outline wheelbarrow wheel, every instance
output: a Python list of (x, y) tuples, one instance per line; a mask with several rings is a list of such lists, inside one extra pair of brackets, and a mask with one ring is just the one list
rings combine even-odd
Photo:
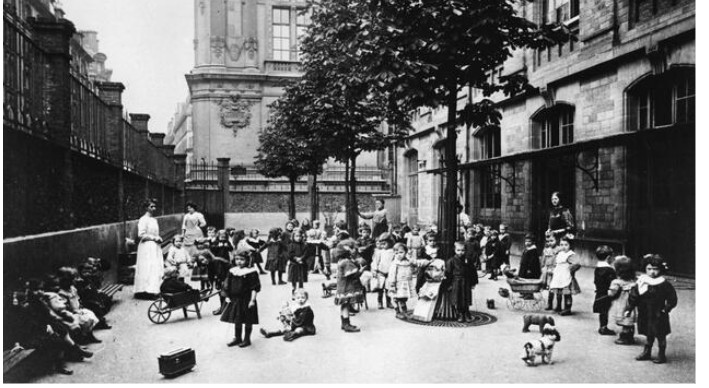
[(151, 322), (157, 324), (161, 324), (167, 321), (171, 317), (171, 312), (168, 308), (167, 302), (162, 299), (158, 299), (151, 304), (148, 310), (148, 316)]

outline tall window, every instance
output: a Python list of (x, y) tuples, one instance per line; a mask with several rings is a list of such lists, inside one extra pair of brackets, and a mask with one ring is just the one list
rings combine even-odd
[(695, 105), (695, 72), (694, 68), (681, 70), (677, 69), (660, 76), (649, 77), (628, 91), (628, 130), (637, 130), (678, 124), (691, 123), (695, 121), (696, 110)]
[(414, 150), (408, 153), (406, 157), (407, 166), (409, 201), (409, 208), (418, 208), (418, 152)]
[(486, 166), (479, 170), (480, 182), (480, 204), (481, 208), (488, 208), (497, 209), (501, 208), (501, 185), (500, 172), (501, 164), (493, 164), (495, 165)]
[(533, 147), (538, 149), (541, 148), (549, 148), (572, 143), (574, 138), (574, 115), (575, 111), (572, 105), (556, 105), (536, 115), (533, 119)]
[(476, 146), (473, 156), (474, 159), (488, 159), (501, 156), (500, 127), (488, 129), (481, 133), (474, 134)]
[(273, 8), (273, 60), (290, 60), (290, 10), (287, 8)]
[(296, 22), (296, 37), (297, 41), (296, 44), (297, 49), (296, 54), (296, 59), (301, 60), (301, 40), (305, 33), (308, 25), (310, 24), (309, 15), (304, 9), (300, 9), (297, 11)]

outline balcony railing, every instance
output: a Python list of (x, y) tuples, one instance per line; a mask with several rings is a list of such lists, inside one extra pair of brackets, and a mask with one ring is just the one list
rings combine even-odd
[(266, 60), (265, 63), (266, 74), (279, 74), (284, 73), (299, 74), (302, 72), (301, 65), (300, 61), (284, 61), (270, 60)]

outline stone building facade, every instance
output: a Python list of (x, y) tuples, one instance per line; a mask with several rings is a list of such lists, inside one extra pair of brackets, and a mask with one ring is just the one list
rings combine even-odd
[[(254, 211), (254, 204), (263, 204), (262, 211), (277, 212), (282, 204), (278, 198), (289, 191), (288, 179), (268, 179), (259, 174), (254, 167), (259, 131), (267, 126), (269, 115), (269, 105), (281, 96), (286, 84), (298, 80), (301, 75), (298, 46), (298, 38), (303, 35), (308, 24), (307, 3), (301, 0), (194, 0), (195, 36), (194, 42), (195, 66), (186, 77), (189, 88), (188, 102), (180, 104), (165, 139), (188, 154), (187, 185), (195, 190), (216, 189), (216, 172), (217, 158), (227, 158), (230, 166), (238, 166), (240, 173), (231, 175), (230, 184), (233, 200), (229, 202), (227, 212)], [(368, 194), (381, 194), (388, 191), (388, 178), (378, 169), (376, 152), (360, 155), (357, 165), (362, 170), (360, 190)], [(320, 192), (344, 193), (344, 184), (341, 180), (345, 166), (330, 161), (326, 167), (326, 172), (318, 178)], [(307, 187), (307, 177), (303, 177), (295, 187), (300, 196), (308, 196), (312, 189)]]
[[(459, 130), (458, 156), (461, 162), (459, 199), (472, 219), (496, 227), (503, 221), (512, 229), (514, 240), (513, 252), (521, 252), (522, 235), (534, 232), (540, 241), (547, 226), (551, 192), (561, 191), (576, 220), (577, 232), (575, 249), (589, 265), (593, 263), (592, 252), (598, 244), (607, 244), (637, 260), (645, 253), (656, 252), (665, 256), (676, 273), (694, 274), (695, 166), (695, 3), (691, 0), (542, 0), (527, 4), (517, 11), (536, 22), (560, 21), (567, 25), (577, 40), (544, 51), (520, 50), (490, 77), (520, 73), (525, 74), (536, 91), (511, 97), (493, 96), (503, 116), (500, 129), (485, 132), (461, 126)], [(409, 222), (427, 223), (437, 221), (441, 188), (437, 148), (444, 137), (445, 108), (437, 111), (421, 110), (415, 113), (416, 131), (398, 152), (398, 177), (402, 214)], [(479, 91), (463, 89), (460, 95), (460, 109), (467, 99), (482, 98)]]

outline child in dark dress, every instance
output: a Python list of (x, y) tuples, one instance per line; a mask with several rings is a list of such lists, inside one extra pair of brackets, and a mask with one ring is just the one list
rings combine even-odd
[(631, 290), (625, 315), (630, 317), (633, 309), (637, 307), (638, 311), (637, 325), (639, 334), (645, 335), (647, 339), (643, 352), (635, 358), (639, 361), (650, 360), (652, 347), (656, 338), (658, 342), (658, 357), (652, 361), (658, 364), (666, 363), (666, 336), (671, 333), (669, 314), (677, 305), (677, 295), (674, 288), (662, 275), (666, 270), (666, 264), (661, 256), (654, 254), (644, 256), (642, 264), (646, 274), (640, 276), (635, 287)]
[(275, 336), (283, 335), (285, 341), (291, 341), (302, 336), (311, 335), (315, 335), (316, 331), (314, 324), (314, 314), (311, 306), (307, 303), (308, 299), (308, 293), (303, 289), (297, 289), (294, 294), (292, 301), (288, 302), (280, 312), (279, 319), (283, 325), (283, 329), (269, 331), (264, 328), (260, 329), (261, 334), (267, 338)]
[[(231, 264), (231, 257), (234, 247), (225, 231), (220, 231), (213, 240), (208, 240), (203, 244), (208, 244), (209, 248), (207, 251), (203, 249), (200, 242), (197, 246), (199, 258), (196, 262), (201, 263), (206, 262), (207, 274), (209, 288), (215, 287), (219, 290), (222, 286), (226, 277)], [(222, 313), (225, 306), (225, 298), (220, 294), (220, 307), (213, 311), (214, 316)], [(200, 288), (204, 289), (204, 285)]]
[(266, 273), (261, 266), (263, 260), (261, 252), (266, 249), (265, 242), (259, 238), (260, 231), (257, 229), (253, 229), (245, 239), (246, 244), (253, 248), (250, 254), (250, 261), (249, 266), (256, 266), (260, 274), (266, 274)]
[(478, 280), (474, 262), (469, 260), (465, 251), (465, 243), (461, 242), (456, 242), (454, 248), (455, 256), (446, 262), (446, 278), (451, 279), (450, 291), (451, 301), (457, 316), (458, 322), (472, 322), (472, 317), (469, 308), (472, 304), (472, 299), (471, 290), (477, 285)]
[(525, 248), (521, 256), (519, 272), (519, 277), (527, 279), (537, 279), (541, 278), (541, 267), (539, 259), (539, 254), (536, 245), (534, 244), (535, 236), (528, 233), (525, 237)]
[[(273, 285), (280, 284), (287, 284), (282, 280), (282, 276), (285, 271), (287, 262), (284, 258), (283, 251), (283, 245), (281, 239), (281, 228), (272, 228), (269, 232), (268, 238), (266, 242), (267, 256), (267, 260), (265, 266), (266, 270), (270, 271), (272, 283)], [(277, 281), (276, 278), (276, 273), (277, 275)]]
[(503, 255), (502, 249), (503, 249), (498, 238), (499, 234), (495, 229), (490, 232), (490, 236), (485, 246), (485, 253), (487, 260), (487, 268), (489, 268), (490, 275), (489, 280), (497, 280), (498, 273), (503, 259), (502, 255)]
[(359, 257), (363, 258), (367, 265), (370, 266), (371, 264), (376, 244), (375, 238), (380, 237), (375, 235), (372, 239), (370, 227), (366, 224), (363, 224), (359, 231), (360, 237), (356, 240)]
[(286, 253), (289, 261), (288, 275), (288, 279), (291, 283), (294, 291), (298, 288), (303, 288), (303, 284), (308, 281), (308, 269), (306, 259), (310, 253), (310, 248), (304, 240), (304, 232), (299, 228), (295, 228), (292, 233), (291, 240), (288, 244)]
[[(230, 269), (221, 294), (225, 297), (226, 303), (221, 319), (222, 322), (234, 323), (235, 327), (235, 335), (233, 340), (226, 345), (230, 347), (234, 346), (245, 347), (251, 345), (250, 337), (252, 332), (252, 325), (258, 324), (258, 312), (256, 298), (260, 288), (259, 274), (256, 268), (246, 266), (249, 258), (244, 253), (236, 256), (235, 260), (236, 266)], [(242, 337), (242, 324), (243, 326), (243, 340)]]
[(466, 259), (469, 263), (473, 263), (476, 269), (480, 269), (480, 261), (481, 249), (479, 241), (476, 237), (475, 229), (471, 227), (466, 230), (464, 243), (465, 245), (465, 251)]
[(613, 261), (613, 250), (604, 244), (596, 248), (595, 254), (598, 261), (597, 266), (594, 271), (595, 297), (593, 308), (593, 312), (599, 314), (599, 328), (598, 333), (602, 335), (615, 335), (615, 332), (607, 327), (609, 312), (612, 301), (608, 294), (611, 283), (616, 277), (616, 273), (612, 265)]
[(501, 265), (504, 264), (509, 265), (510, 263), (509, 259), (510, 255), (511, 242), (511, 238), (507, 230), (507, 226), (504, 224), (499, 224), (499, 234), (498, 239), (500, 243), (501, 251), (500, 250), (501, 258)]
[(337, 285), (337, 292), (335, 298), (335, 304), (340, 306), (341, 316), (341, 329), (347, 332), (360, 332), (359, 328), (350, 324), (350, 310), (354, 307), (353, 305), (364, 302), (364, 288), (359, 280), (364, 268), (358, 264), (354, 257), (356, 249), (356, 242), (351, 239), (347, 239), (338, 244)]

